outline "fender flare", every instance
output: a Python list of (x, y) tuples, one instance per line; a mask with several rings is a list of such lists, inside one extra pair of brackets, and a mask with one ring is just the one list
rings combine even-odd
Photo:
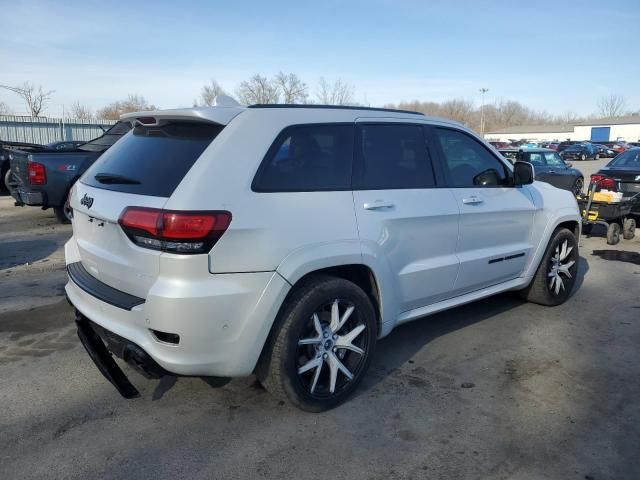
[(563, 223), (569, 222), (573, 222), (577, 223), (580, 235), (581, 229), (581, 219), (572, 208), (567, 207), (558, 210), (556, 215), (552, 220), (548, 222), (541, 240), (533, 256), (532, 260), (523, 275), (523, 277), (533, 277), (539, 266), (543, 256), (551, 239), (551, 236), (558, 226)]
[(385, 263), (371, 252), (363, 254), (361, 250), (362, 246), (358, 239), (349, 239), (308, 245), (300, 248), (287, 255), (278, 266), (276, 272), (286, 280), (292, 286), (306, 275), (328, 268), (355, 265), (366, 267), (371, 273), (377, 289), (378, 308), (380, 317), (380, 329), (379, 336), (383, 337), (391, 331), (393, 324), (389, 315), (395, 311), (393, 307), (393, 295), (389, 289), (388, 280), (389, 276), (385, 274)]
[(284, 278), (290, 285), (295, 285), (301, 278), (310, 273), (327, 268), (352, 264), (362, 264), (362, 257), (358, 238), (356, 239), (317, 243), (304, 246), (297, 249), (288, 254), (280, 263), (275, 271)]

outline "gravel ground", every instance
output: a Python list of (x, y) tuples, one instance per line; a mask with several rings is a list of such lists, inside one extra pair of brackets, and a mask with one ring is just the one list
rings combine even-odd
[(6, 197), (0, 201), (0, 478), (205, 478), (522, 479), (640, 479), (640, 348), (640, 238), (607, 247), (600, 230), (582, 240), (579, 285), (571, 299), (560, 307), (550, 308), (524, 303), (512, 295), (501, 295), (402, 326), (380, 342), (373, 365), (356, 396), (349, 403), (324, 414), (306, 414), (275, 400), (251, 378), (239, 378), (217, 389), (196, 378), (146, 380), (127, 369), (142, 398), (126, 402), (99, 374), (75, 337), (71, 310), (60, 296), (65, 279), (61, 248), (71, 229), (56, 224), (51, 213), (32, 208), (14, 209)]

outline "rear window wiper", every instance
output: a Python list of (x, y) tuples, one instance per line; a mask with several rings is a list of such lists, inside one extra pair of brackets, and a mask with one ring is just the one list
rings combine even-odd
[(141, 182), (135, 179), (116, 174), (106, 173), (98, 173), (93, 177), (99, 182), (105, 184), (140, 184)]

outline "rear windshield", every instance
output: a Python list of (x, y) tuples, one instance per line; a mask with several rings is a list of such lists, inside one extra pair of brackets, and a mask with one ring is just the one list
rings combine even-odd
[(608, 164), (608, 167), (622, 167), (636, 169), (640, 170), (640, 149), (631, 149), (615, 157), (615, 159)]
[(94, 152), (102, 152), (106, 150), (110, 147), (125, 134), (130, 130), (130, 123), (118, 122), (101, 136), (86, 143), (77, 148), (78, 150)]
[(81, 180), (85, 185), (116, 191), (150, 196), (169, 197), (202, 153), (224, 127), (220, 125), (186, 122), (175, 122), (160, 126), (136, 126), (103, 154), (84, 175)]

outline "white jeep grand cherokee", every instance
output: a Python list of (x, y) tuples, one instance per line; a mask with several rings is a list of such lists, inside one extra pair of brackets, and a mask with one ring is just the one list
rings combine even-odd
[(572, 194), (533, 180), (532, 165), (520, 162), (513, 167), (473, 132), (457, 123), (411, 112), (368, 108), (279, 105), (240, 106), (225, 98), (222, 106), (137, 113), (122, 116), (134, 126), (87, 171), (70, 193), (74, 232), (65, 249), (69, 279), (65, 292), (76, 311), (79, 337), (99, 369), (127, 399), (139, 394), (111, 356), (116, 355), (149, 377), (176, 375), (227, 378), (255, 374), (268, 390), (308, 411), (321, 411), (340, 404), (354, 391), (370, 364), (377, 342), (400, 324), (501, 292), (519, 290), (526, 300), (555, 306), (567, 300), (576, 278), (580, 224), (578, 208)]

